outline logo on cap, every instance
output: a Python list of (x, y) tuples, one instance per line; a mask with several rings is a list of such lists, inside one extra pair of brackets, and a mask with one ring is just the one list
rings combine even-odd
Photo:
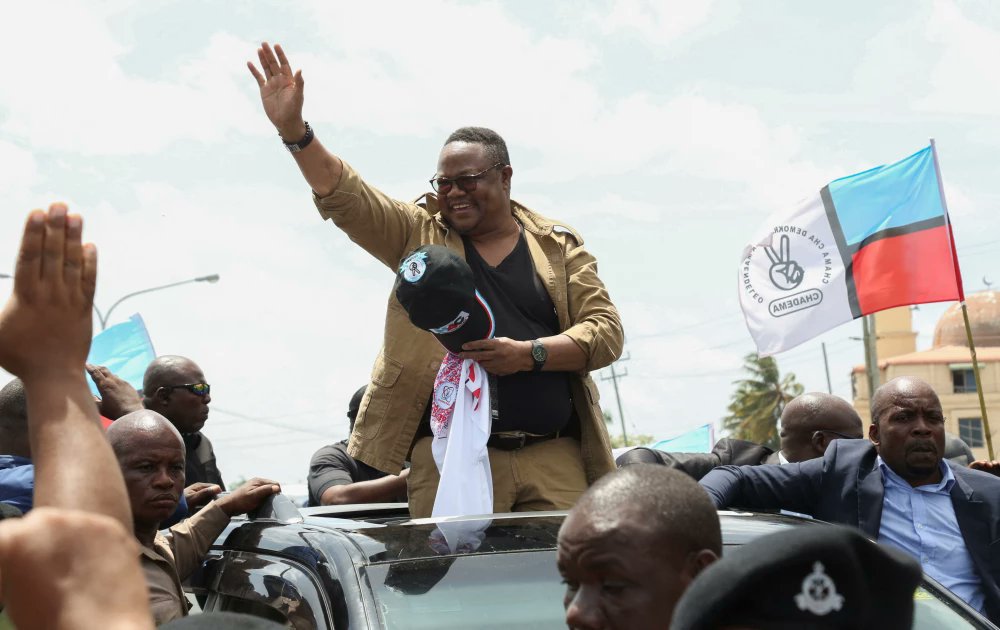
[(427, 252), (416, 252), (404, 260), (401, 265), (399, 271), (404, 280), (411, 283), (418, 281), (424, 274), (426, 270), (426, 264)]
[(825, 572), (822, 563), (816, 562), (813, 566), (813, 571), (805, 577), (802, 583), (802, 592), (794, 597), (797, 606), (801, 610), (808, 611), (818, 616), (822, 616), (841, 609), (845, 598), (838, 594), (834, 582)]
[(432, 333), (440, 335), (452, 333), (460, 328), (468, 321), (470, 314), (465, 311), (461, 311), (451, 322), (441, 327), (429, 329)]

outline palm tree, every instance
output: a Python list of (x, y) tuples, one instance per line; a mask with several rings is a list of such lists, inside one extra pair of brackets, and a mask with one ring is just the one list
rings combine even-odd
[(803, 393), (803, 386), (797, 382), (794, 373), (788, 373), (782, 378), (775, 360), (770, 357), (759, 358), (754, 352), (744, 356), (744, 369), (750, 374), (747, 378), (734, 382), (737, 387), (728, 406), (729, 414), (723, 420), (723, 425), (733, 437), (766, 445), (776, 450), (779, 445), (777, 424), (785, 405), (793, 398)]

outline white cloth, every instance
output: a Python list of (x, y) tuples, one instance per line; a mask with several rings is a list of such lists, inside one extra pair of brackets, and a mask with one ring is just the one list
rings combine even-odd
[(445, 357), (435, 379), (431, 418), (431, 427), (433, 435), (432, 453), (440, 474), (440, 479), (431, 517), (459, 516), (489, 514), (493, 512), (493, 487), (487, 445), (491, 430), (490, 397), (487, 374), (476, 361), (463, 359), (449, 352)]

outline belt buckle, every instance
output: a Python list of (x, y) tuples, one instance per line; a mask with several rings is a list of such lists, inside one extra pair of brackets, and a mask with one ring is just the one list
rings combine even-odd
[(519, 442), (518, 447), (514, 450), (519, 450), (524, 448), (526, 443), (527, 438), (526, 434), (522, 432), (517, 434), (516, 436)]

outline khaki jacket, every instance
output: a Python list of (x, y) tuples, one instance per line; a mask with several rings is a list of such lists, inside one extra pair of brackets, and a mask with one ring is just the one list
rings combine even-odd
[(212, 544), (230, 522), (229, 516), (215, 503), (211, 503), (193, 516), (170, 528), (170, 537), (157, 532), (152, 548), (140, 545), (140, 562), (148, 584), (151, 611), (156, 625), (188, 615), (188, 606), (182, 584), (201, 564)]
[[(556, 308), (562, 333), (573, 339), (588, 357), (586, 369), (571, 379), (571, 393), (581, 425), (581, 449), (589, 483), (615, 468), (599, 401), (598, 389), (587, 373), (609, 365), (619, 357), (624, 343), (619, 315), (597, 273), (596, 259), (583, 248), (583, 240), (574, 230), (551, 221), (512, 201), (513, 215), (521, 222), (531, 256)], [(433, 335), (412, 325), (395, 296), (389, 292), (383, 346), (372, 371), (371, 382), (362, 401), (348, 449), (350, 455), (384, 472), (397, 473), (408, 455), (433, 387), (433, 382), (445, 351)], [(348, 237), (395, 272), (404, 255), (423, 244), (445, 245), (464, 258), (464, 246), (460, 235), (449, 228), (437, 211), (437, 198), (429, 193), (413, 204), (394, 200), (367, 184), (346, 163), (338, 189), (324, 198), (313, 197), (322, 218), (332, 220)]]

